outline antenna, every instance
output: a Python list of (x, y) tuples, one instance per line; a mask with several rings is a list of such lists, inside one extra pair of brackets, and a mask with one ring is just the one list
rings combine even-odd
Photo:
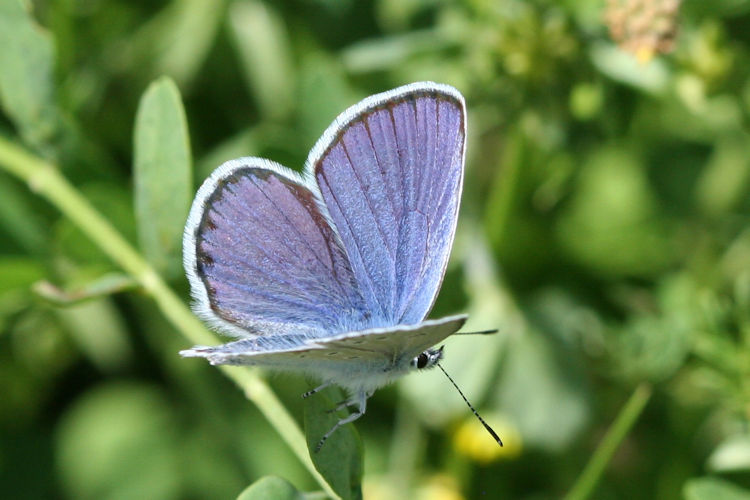
[(446, 376), (449, 380), (454, 386), (461, 396), (473, 413), (496, 441), (502, 448), (503, 445), (502, 440), (497, 434), (485, 421), (479, 414), (465, 396), (455, 382), (440, 364), (436, 362), (436, 364)]
[(487, 330), (478, 331), (466, 332), (457, 332), (452, 335), (484, 335), (497, 333), (500, 330), (496, 329), (491, 329)]

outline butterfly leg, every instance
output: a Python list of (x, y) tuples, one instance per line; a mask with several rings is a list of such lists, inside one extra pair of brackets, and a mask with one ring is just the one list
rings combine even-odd
[(332, 384), (330, 383), (332, 382), (326, 382), (317, 387), (314, 388), (302, 394), (302, 398), (305, 399), (309, 397)]
[(349, 401), (344, 404), (344, 407), (349, 406), (351, 404), (358, 403), (359, 407), (357, 411), (338, 421), (320, 440), (317, 444), (314, 451), (317, 453), (321, 449), (325, 442), (339, 427), (352, 422), (358, 419), (365, 413), (367, 399), (371, 395), (365, 392), (360, 392), (358, 396), (358, 401)]
[(349, 406), (353, 405), (358, 404), (358, 401), (345, 400), (338, 403), (337, 403), (335, 407), (329, 410), (327, 410), (327, 413), (334, 413), (346, 408)]

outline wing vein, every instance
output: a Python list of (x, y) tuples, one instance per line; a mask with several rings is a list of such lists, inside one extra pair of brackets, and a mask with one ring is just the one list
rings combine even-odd
[[(250, 238), (243, 230), (234, 235), (235, 238), (240, 238), (243, 244), (248, 248), (253, 248), (257, 250), (259, 254), (268, 260), (283, 265), (272, 271), (268, 268), (259, 269), (251, 266), (249, 259), (242, 260), (231, 254), (221, 258), (215, 255), (213, 258), (217, 263), (225, 263), (238, 264), (243, 267), (252, 268), (260, 274), (277, 281), (281, 281), (289, 285), (290, 287), (301, 291), (304, 290), (302, 283), (298, 281), (295, 283), (294, 277), (288, 273), (283, 273), (277, 272), (285, 269), (290, 270), (292, 266), (283, 266), (284, 262), (279, 260), (277, 256), (268, 253), (262, 244), (260, 244), (258, 239)], [(259, 226), (262, 224), (262, 221), (252, 214), (247, 211), (244, 215)], [(218, 245), (219, 242), (209, 241), (204, 237), (203, 241), (213, 246)], [(271, 235), (275, 236), (281, 233), (270, 230)], [(274, 240), (279, 240), (282, 238), (277, 238)], [(269, 240), (263, 240), (265, 243)]]
[[(383, 243), (383, 247), (387, 250), (389, 254), (391, 253), (388, 244), (386, 235), (382, 227), (382, 222), (378, 217), (375, 211), (368, 193), (367, 186), (363, 183), (361, 178), (357, 172), (352, 161), (347, 147), (343, 140), (340, 143), (348, 161), (349, 166), (362, 190), (364, 200), (369, 211), (375, 221), (381, 239)], [(391, 259), (393, 259), (393, 255), (391, 255)]]
[[(250, 180), (253, 184), (269, 202), (271, 206), (275, 209), (293, 230), (315, 258), (325, 269), (330, 270), (333, 265), (331, 261), (331, 268), (323, 262), (318, 254), (314, 250), (305, 236), (300, 233), (299, 229), (265, 192), (257, 183), (255, 176)], [(293, 248), (289, 244), (289, 240), (286, 238), (281, 238), (281, 240), (286, 247), (301, 261), (303, 260), (301, 255)], [(308, 214), (312, 215), (302, 203), (300, 205)], [(289, 189), (285, 184), (285, 189), (291, 194)], [(319, 229), (316, 223), (315, 228)], [(297, 200), (292, 193), (292, 197)], [(322, 232), (320, 236), (324, 236)]]
[[(361, 252), (359, 243), (355, 235), (357, 233), (353, 229), (349, 220), (343, 210), (342, 206), (330, 184), (324, 169), (320, 169), (319, 173), (327, 186), (332, 200), (334, 201), (349, 232), (356, 243), (354, 247), (364, 268), (364, 260)], [(369, 273), (367, 273), (368, 280), (367, 284), (371, 296), (375, 297), (375, 290), (374, 283)], [(381, 304), (376, 298), (375, 303), (380, 310), (380, 316), (385, 315)]]
[(383, 186), (386, 186), (384, 190), (387, 196), (393, 212), (394, 218), (398, 219), (399, 215), (388, 188), (387, 178), (380, 159), (371, 133), (370, 126), (368, 121), (363, 121), (373, 152), (373, 155), (378, 168)]

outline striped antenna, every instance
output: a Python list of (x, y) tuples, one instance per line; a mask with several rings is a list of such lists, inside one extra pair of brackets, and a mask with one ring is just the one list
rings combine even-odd
[(440, 364), (436, 363), (456, 389), (473, 413), (496, 441), (502, 448), (503, 445), (502, 440), (497, 434), (485, 421), (479, 414), (462, 392), (455, 382)]

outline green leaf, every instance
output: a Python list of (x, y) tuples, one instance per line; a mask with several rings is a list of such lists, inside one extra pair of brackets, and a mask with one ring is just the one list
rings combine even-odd
[(592, 46), (590, 50), (589, 55), (593, 63), (603, 74), (616, 81), (633, 87), (651, 94), (661, 94), (667, 90), (671, 76), (667, 65), (659, 59), (654, 59), (646, 63), (639, 62), (634, 55), (627, 52), (612, 44), (599, 43)]
[(497, 385), (497, 394), (501, 409), (513, 417), (521, 432), (524, 442), (531, 446), (551, 451), (560, 451), (569, 445), (587, 422), (590, 409), (585, 389), (585, 380), (576, 365), (576, 361), (569, 353), (561, 352), (553, 342), (545, 338), (536, 330), (530, 329), (509, 339), (507, 356), (500, 381)]
[(134, 136), (135, 158), (135, 206), (139, 243), (149, 261), (161, 272), (173, 277), (179, 272), (180, 264), (181, 237), (192, 194), (192, 174), (189, 141), (186, 120), (178, 89), (170, 79), (162, 78), (151, 84), (141, 99), (137, 113)]
[(75, 305), (55, 310), (63, 325), (65, 325), (71, 336), (90, 361), (99, 369), (104, 372), (111, 372), (121, 368), (130, 362), (133, 357), (133, 352), (122, 317), (112, 301), (106, 298), (79, 303)]
[(745, 134), (734, 134), (728, 137), (721, 137), (716, 143), (711, 157), (702, 172), (696, 187), (696, 199), (705, 212), (714, 216), (723, 216), (744, 201), (747, 191), (746, 187), (750, 176), (750, 150), (748, 138)]
[[(224, 11), (222, 1), (208, 2), (201, 0), (182, 0), (173, 2), (164, 10), (164, 16), (159, 16), (153, 26), (154, 43), (159, 49), (154, 70), (169, 75), (180, 83), (189, 84), (203, 64), (217, 33)], [(154, 45), (144, 44), (144, 48), (152, 54)]]
[(180, 497), (180, 466), (176, 436), (177, 422), (166, 398), (160, 391), (147, 385), (130, 383), (110, 383), (95, 388), (74, 402), (60, 421), (57, 432), (56, 464), (67, 497), (86, 500), (107, 498), (123, 500), (149, 498), (175, 499)]
[(344, 400), (343, 392), (336, 388), (328, 388), (305, 399), (304, 426), (310, 455), (316, 468), (336, 492), (345, 500), (362, 498), (361, 488), (362, 476), (362, 457), (361, 442), (354, 426), (350, 424), (342, 426), (333, 433), (317, 453), (315, 449), (322, 436), (332, 428), (345, 415), (344, 411), (334, 412), (329, 412), (339, 402)]
[(582, 264), (604, 275), (613, 276), (650, 276), (662, 270), (674, 260), (676, 252), (666, 220), (661, 214), (657, 196), (649, 180), (645, 164), (636, 154), (621, 146), (608, 146), (594, 153), (581, 170), (578, 179), (578, 185), (558, 223), (559, 237), (564, 250)]
[(203, 65), (214, 42), (225, 11), (225, 2), (221, 0), (206, 2), (202, 0), (176, 0), (171, 2), (155, 16), (150, 19), (114, 56), (122, 59), (121, 64), (141, 68), (146, 65), (150, 75), (167, 75), (177, 81), (181, 86), (190, 85)]
[(716, 472), (740, 472), (750, 470), (750, 435), (744, 434), (739, 435), (734, 435), (729, 437), (721, 443), (717, 447), (711, 454), (707, 461), (707, 465), (710, 470)]
[(452, 42), (440, 36), (439, 32), (432, 30), (425, 30), (411, 32), (400, 35), (396, 35), (360, 41), (342, 51), (342, 60), (347, 70), (355, 74), (386, 70), (406, 63), (408, 59), (424, 53), (428, 53), (448, 47)]
[(750, 491), (742, 488), (722, 479), (710, 477), (704, 477), (689, 480), (685, 485), (683, 492), (685, 500), (750, 500)]
[(54, 95), (55, 91), (53, 72), (54, 47), (51, 37), (37, 25), (26, 8), (31, 3), (18, 0), (7, 0), (0, 3), (0, 83), (0, 102), (5, 112), (15, 125), (26, 142), (39, 149), (43, 149), (57, 131), (60, 122)]
[(48, 281), (40, 281), (33, 286), (33, 291), (41, 297), (59, 306), (68, 305), (73, 305), (85, 301), (134, 289), (138, 287), (138, 282), (128, 275), (117, 273), (108, 273), (93, 280), (70, 289), (63, 289)]
[(246, 79), (259, 107), (265, 116), (274, 119), (284, 118), (292, 108), (295, 78), (288, 34), (281, 18), (267, 3), (256, 1), (237, 1), (230, 6), (228, 18), (231, 36), (237, 50)]
[(282, 478), (274, 476), (266, 476), (256, 481), (245, 489), (237, 498), (237, 500), (301, 500), (305, 497), (290, 483)]
[[(702, 331), (693, 317), (695, 304), (701, 301), (697, 298), (704, 293), (691, 279), (684, 275), (679, 274), (660, 282), (657, 296), (659, 314), (645, 311), (633, 313), (621, 327), (613, 327), (615, 341), (611, 348), (616, 355), (615, 366), (619, 366), (625, 376), (634, 381), (648, 380), (655, 381), (663, 380), (673, 375), (685, 362), (691, 349), (696, 349), (695, 332)], [(723, 357), (723, 362), (727, 363), (729, 357)]]

